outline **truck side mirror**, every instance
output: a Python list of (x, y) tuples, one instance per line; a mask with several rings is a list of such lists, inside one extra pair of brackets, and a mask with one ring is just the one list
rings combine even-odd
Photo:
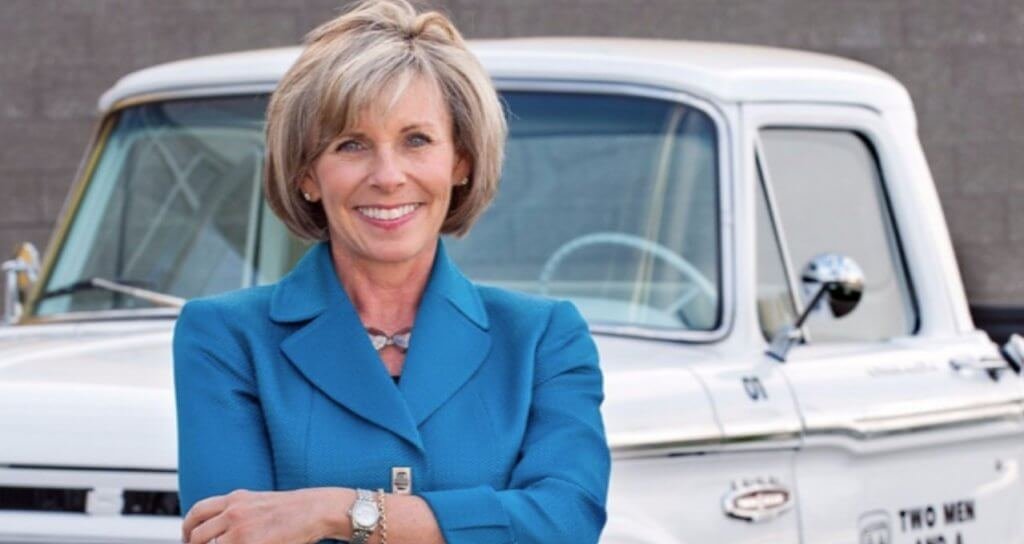
[(815, 294), (794, 324), (785, 327), (773, 337), (767, 354), (781, 362), (785, 362), (788, 351), (792, 345), (803, 338), (802, 325), (810, 314), (819, 304), (823, 296), (827, 296), (825, 307), (834, 318), (840, 318), (852, 312), (862, 298), (864, 286), (864, 278), (862, 270), (852, 259), (840, 254), (829, 253), (816, 256), (803, 268), (801, 280), (807, 290)]
[(19, 245), (12, 259), (4, 262), (0, 266), (5, 281), (4, 296), (4, 308), (2, 325), (10, 325), (16, 323), (22, 314), (22, 301), (39, 277), (40, 265), (39, 251), (32, 243), (25, 242)]

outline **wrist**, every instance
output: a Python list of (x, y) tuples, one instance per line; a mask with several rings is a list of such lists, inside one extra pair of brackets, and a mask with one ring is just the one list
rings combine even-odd
[(348, 513), (357, 496), (354, 489), (339, 487), (314, 488), (316, 495), (315, 504), (319, 513), (317, 517), (320, 521), (320, 539), (324, 538), (348, 541), (351, 537), (351, 521)]
[(368, 544), (377, 531), (380, 521), (380, 507), (374, 496), (373, 492), (367, 489), (356, 489), (356, 500), (348, 511), (351, 522), (351, 536), (349, 541), (355, 544)]

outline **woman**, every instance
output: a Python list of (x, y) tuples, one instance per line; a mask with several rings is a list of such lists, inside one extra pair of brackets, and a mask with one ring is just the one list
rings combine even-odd
[(450, 21), (438, 13), (419, 13), (404, 0), (364, 2), (312, 32), (299, 59), (282, 80), (268, 107), (266, 194), (271, 207), (296, 235), (318, 241), (280, 283), (189, 301), (180, 314), (174, 340), (183, 538), (186, 543), (296, 543), (332, 539), (389, 544), (595, 542), (604, 524), (610, 462), (599, 408), (604, 396), (595, 347), (582, 318), (571, 304), (471, 284), (446, 255), (440, 234), (464, 235), (494, 196), (499, 175), (506, 128), (496, 91)]

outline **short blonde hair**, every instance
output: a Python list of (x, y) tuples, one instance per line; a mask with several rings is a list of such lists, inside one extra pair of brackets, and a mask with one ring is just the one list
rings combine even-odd
[(437, 84), (451, 115), (456, 153), (469, 160), (472, 168), (468, 184), (454, 186), (449, 208), (440, 233), (460, 236), (466, 233), (495, 196), (501, 171), (507, 128), (501, 104), (488, 74), (467, 46), (450, 19), (435, 11), (419, 12), (406, 0), (370, 0), (357, 3), (353, 8), (308, 33), (303, 52), (281, 80), (268, 105), (266, 131), (265, 195), (270, 207), (292, 232), (304, 239), (325, 240), (330, 236), (323, 204), (304, 201), (298, 185), (332, 140), (356, 122), (356, 117), (382, 96), (397, 100), (413, 76), (425, 76)]

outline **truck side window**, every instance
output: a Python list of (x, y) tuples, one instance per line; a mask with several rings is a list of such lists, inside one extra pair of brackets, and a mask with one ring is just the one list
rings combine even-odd
[[(867, 140), (853, 131), (789, 128), (773, 128), (761, 130), (762, 161), (772, 206), (772, 214), (785, 246), (794, 285), (800, 285), (799, 273), (814, 256), (831, 251), (848, 256), (860, 265), (865, 277), (864, 296), (855, 311), (839, 320), (816, 311), (807, 321), (810, 342), (871, 341), (912, 334), (916, 328), (916, 311), (876, 154)], [(812, 294), (801, 289), (796, 295), (801, 309)]]

